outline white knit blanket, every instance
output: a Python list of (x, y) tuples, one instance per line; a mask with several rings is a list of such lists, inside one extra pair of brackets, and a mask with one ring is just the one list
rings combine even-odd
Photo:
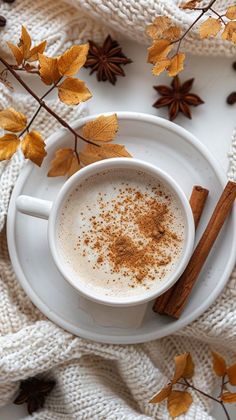
[[(236, 361), (236, 271), (231, 277), (224, 291), (211, 308), (197, 320), (175, 335), (141, 345), (125, 346), (99, 344), (75, 337), (55, 325), (44, 317), (34, 306), (21, 288), (15, 277), (8, 255), (4, 227), (10, 193), (23, 163), (21, 156), (15, 156), (10, 163), (2, 163), (0, 167), (0, 227), (1, 231), (0, 248), (0, 406), (12, 400), (22, 379), (40, 374), (56, 379), (56, 386), (46, 401), (45, 408), (32, 416), (37, 419), (110, 419), (155, 419), (166, 420), (170, 418), (164, 404), (154, 405), (148, 403), (149, 398), (166, 383), (172, 372), (173, 367), (171, 360), (176, 354), (188, 351), (192, 353), (196, 366), (195, 385), (210, 393), (215, 385), (215, 379), (211, 372), (210, 348), (214, 348)], [(145, 27), (156, 15), (164, 13), (173, 18), (175, 22), (183, 26), (189, 25), (192, 19), (190, 15), (178, 9), (176, 0), (56, 0), (20, 0), (12, 4), (1, 3), (1, 14), (7, 17), (8, 25), (0, 33), (1, 38), (0, 49), (6, 53), (5, 40), (16, 41), (22, 23), (26, 24), (35, 40), (47, 39), (49, 44), (49, 54), (58, 54), (74, 42), (80, 40), (84, 41), (90, 38), (101, 41), (107, 33), (123, 34), (142, 43), (146, 43)], [(185, 49), (195, 53), (235, 55), (235, 48), (230, 43), (224, 44), (221, 40), (199, 41), (195, 31), (185, 43)], [(210, 412), (212, 407), (209, 401), (194, 394), (194, 402), (187, 414), (178, 418), (202, 420), (212, 419)], [(35, 104), (24, 97), (13, 96), (0, 86), (0, 108), (8, 106), (12, 104), (28, 113), (33, 111)], [(39, 120), (40, 129), (47, 135), (56, 127), (43, 113)], [(230, 156), (230, 177), (234, 179), (236, 152), (236, 137), (234, 134), (232, 152)], [(76, 109), (71, 110), (59, 104), (61, 114), (69, 120), (80, 113)], [(232, 0), (218, 0), (217, 10), (224, 10), (227, 5), (232, 4)]]

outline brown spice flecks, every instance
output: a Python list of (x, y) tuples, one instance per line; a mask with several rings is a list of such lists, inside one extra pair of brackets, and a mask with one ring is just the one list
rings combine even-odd
[(122, 266), (132, 270), (133, 273), (137, 273), (135, 276), (138, 281), (140, 281), (147, 275), (148, 271), (146, 267), (155, 263), (155, 260), (152, 255), (148, 253), (147, 247), (142, 248), (138, 248), (129, 236), (124, 236), (120, 235), (111, 244), (109, 248), (110, 251), (108, 255), (111, 261), (113, 262), (115, 270), (119, 270)]
[(160, 203), (153, 199), (150, 203), (150, 211), (138, 217), (137, 222), (140, 231), (145, 237), (149, 237), (158, 240), (162, 237), (166, 229), (163, 227), (163, 223), (168, 213), (168, 209), (166, 204)]
[(96, 205), (99, 209), (98, 215), (89, 217), (90, 228), (85, 232), (83, 232), (83, 239), (78, 242), (77, 246), (83, 252), (84, 248), (92, 250), (96, 257), (93, 268), (103, 267), (104, 273), (109, 265), (108, 273), (117, 274), (124, 278), (126, 277), (129, 287), (135, 287), (135, 285), (142, 283), (145, 287), (149, 287), (146, 282), (165, 277), (168, 264), (172, 263), (172, 259), (178, 255), (181, 248), (180, 243), (182, 238), (179, 238), (173, 230), (174, 213), (171, 209), (171, 197), (163, 192), (160, 186), (152, 188), (149, 185), (146, 190), (141, 191), (137, 188), (125, 183), (119, 189), (114, 187), (115, 192), (112, 200), (109, 200), (100, 193), (98, 196)]

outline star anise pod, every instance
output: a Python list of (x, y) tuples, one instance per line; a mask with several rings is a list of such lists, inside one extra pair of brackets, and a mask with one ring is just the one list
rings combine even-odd
[(55, 381), (51, 380), (45, 380), (37, 378), (28, 378), (20, 383), (20, 387), (19, 392), (15, 400), (14, 399), (14, 404), (20, 405), (27, 402), (27, 409), (30, 416), (34, 412), (43, 407), (45, 402), (45, 397), (51, 392), (55, 385)]
[(91, 68), (90, 74), (97, 72), (97, 81), (108, 81), (115, 86), (117, 80), (117, 76), (125, 76), (125, 72), (121, 66), (132, 62), (132, 60), (126, 57), (122, 51), (121, 47), (117, 41), (112, 39), (110, 35), (108, 35), (104, 42), (102, 46), (100, 46), (96, 43), (92, 41), (89, 41), (89, 46), (90, 44), (87, 60), (84, 66), (86, 68)]
[(186, 117), (190, 119), (192, 118), (190, 108), (190, 106), (197, 106), (205, 102), (196, 94), (190, 93), (194, 80), (194, 78), (187, 80), (182, 85), (178, 76), (177, 76), (172, 79), (171, 87), (164, 85), (153, 86), (162, 97), (156, 101), (153, 105), (155, 108), (168, 107), (169, 115), (169, 120), (174, 120), (181, 111)]

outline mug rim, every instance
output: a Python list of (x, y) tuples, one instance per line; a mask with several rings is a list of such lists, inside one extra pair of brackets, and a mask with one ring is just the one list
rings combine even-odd
[[(192, 211), (188, 200), (183, 191), (172, 177), (167, 173), (154, 165), (139, 159), (125, 157), (123, 158), (111, 158), (95, 162), (83, 168), (70, 177), (61, 188), (52, 206), (49, 217), (48, 224), (48, 240), (51, 253), (54, 261), (58, 269), (68, 283), (78, 291), (83, 296), (97, 303), (104, 304), (110, 306), (133, 306), (147, 302), (156, 298), (172, 287), (179, 278), (186, 267), (192, 253), (195, 236), (195, 229)], [(77, 283), (72, 279), (65, 265), (61, 261), (60, 255), (57, 248), (56, 241), (56, 234), (57, 218), (64, 200), (73, 186), (78, 183), (81, 178), (87, 177), (96, 174), (96, 170), (100, 171), (118, 168), (116, 167), (133, 168), (137, 170), (141, 170), (156, 177), (174, 191), (180, 201), (184, 215), (187, 232), (184, 249), (180, 258), (178, 261), (177, 270), (172, 270), (167, 278), (155, 288), (133, 296), (125, 296), (118, 298), (111, 296), (107, 296), (96, 293), (95, 289), (86, 288), (80, 280), (78, 274)]]

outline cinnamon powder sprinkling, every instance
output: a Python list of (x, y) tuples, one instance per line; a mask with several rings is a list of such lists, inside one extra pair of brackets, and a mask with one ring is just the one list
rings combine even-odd
[[(99, 214), (89, 217), (90, 229), (83, 230), (78, 239), (77, 248), (86, 258), (88, 249), (93, 250), (97, 256), (93, 269), (102, 269), (106, 273), (108, 263), (111, 273), (118, 273), (122, 278), (126, 277), (128, 286), (132, 287), (141, 283), (148, 288), (148, 281), (165, 278), (166, 269), (179, 254), (182, 247), (182, 238), (173, 231), (174, 215), (171, 210), (171, 196), (163, 193), (161, 186), (153, 187), (149, 184), (144, 192), (135, 187), (131, 187), (128, 183), (122, 183), (121, 188), (114, 187), (116, 195), (110, 200), (102, 193), (98, 193), (96, 205), (99, 209)], [(88, 212), (92, 209), (88, 206)]]

